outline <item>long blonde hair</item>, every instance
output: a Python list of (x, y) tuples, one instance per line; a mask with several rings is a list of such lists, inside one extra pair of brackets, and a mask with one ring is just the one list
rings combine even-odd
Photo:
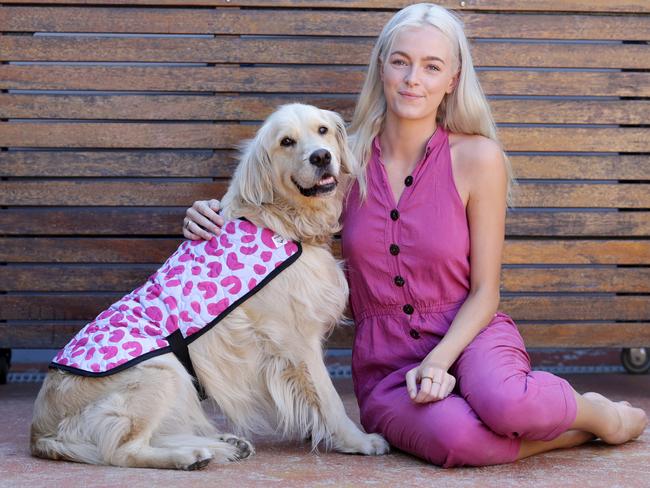
[[(480, 85), (474, 68), (468, 43), (461, 20), (445, 8), (430, 3), (418, 3), (405, 8), (397, 12), (384, 27), (373, 48), (366, 78), (358, 99), (349, 132), (352, 152), (358, 163), (358, 172), (357, 176), (363, 200), (367, 194), (366, 169), (370, 157), (372, 142), (381, 130), (385, 117), (387, 105), (380, 73), (381, 67), (387, 63), (391, 47), (399, 31), (408, 27), (432, 26), (438, 29), (450, 40), (453, 50), (455, 66), (459, 71), (459, 79), (454, 91), (443, 98), (437, 113), (437, 123), (450, 132), (479, 135), (490, 138), (501, 145), (497, 135), (496, 125), (486, 98)], [(504, 157), (508, 178), (508, 203), (512, 201), (512, 188), (514, 181), (511, 165), (504, 152)]]

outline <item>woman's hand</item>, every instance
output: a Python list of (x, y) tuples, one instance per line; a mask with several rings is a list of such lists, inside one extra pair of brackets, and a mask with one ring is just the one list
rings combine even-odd
[(215, 199), (205, 201), (195, 201), (192, 206), (186, 210), (186, 216), (183, 223), (183, 234), (185, 238), (193, 240), (203, 239), (210, 240), (213, 235), (219, 235), (221, 232), (221, 227), (224, 223), (224, 219), (216, 213), (220, 208), (220, 201)]
[[(425, 359), (419, 366), (410, 370), (406, 374), (406, 383), (410, 398), (416, 403), (425, 403), (437, 401), (446, 398), (452, 391), (456, 383), (455, 377), (449, 374), (446, 369), (436, 364)], [(416, 388), (419, 381), (420, 387), (419, 392)]]

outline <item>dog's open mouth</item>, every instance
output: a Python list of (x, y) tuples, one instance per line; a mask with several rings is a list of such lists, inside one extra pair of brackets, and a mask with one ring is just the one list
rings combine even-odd
[(302, 195), (310, 197), (331, 192), (335, 189), (338, 183), (336, 179), (333, 175), (329, 174), (324, 174), (318, 182), (313, 186), (309, 188), (305, 188), (298, 184), (292, 176), (292, 181), (298, 189)]

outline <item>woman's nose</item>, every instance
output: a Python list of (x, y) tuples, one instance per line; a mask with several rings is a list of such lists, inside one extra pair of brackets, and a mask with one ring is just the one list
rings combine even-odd
[(407, 85), (412, 85), (417, 84), (417, 73), (416, 68), (412, 67), (406, 72), (404, 80)]

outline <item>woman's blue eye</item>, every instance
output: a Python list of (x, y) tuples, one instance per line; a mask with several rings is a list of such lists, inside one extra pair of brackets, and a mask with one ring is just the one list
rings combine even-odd
[(429, 65), (428, 64), (427, 69), (434, 71), (439, 71), (439, 68), (435, 65)]

